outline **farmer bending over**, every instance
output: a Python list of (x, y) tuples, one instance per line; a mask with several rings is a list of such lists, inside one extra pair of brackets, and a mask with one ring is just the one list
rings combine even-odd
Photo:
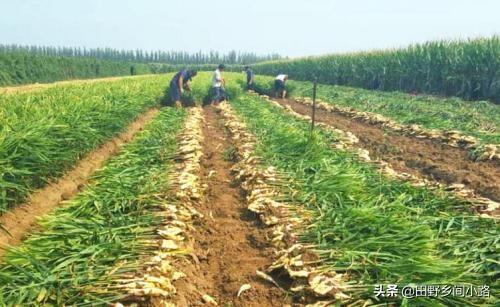
[(247, 89), (250, 90), (254, 90), (254, 73), (252, 69), (248, 66), (245, 66), (244, 68), (246, 73), (247, 79)]
[(226, 99), (225, 94), (223, 87), (225, 84), (225, 80), (222, 75), (222, 70), (223, 72), (225, 68), (225, 64), (220, 64), (213, 74), (212, 83), (212, 89), (213, 93), (212, 104), (217, 104)]
[(288, 75), (284, 74), (279, 74), (275, 79), (274, 88), (274, 92), (275, 90), (276, 97), (283, 98), (285, 98), (286, 94), (286, 91), (285, 84), (288, 79)]
[(189, 82), (195, 75), (196, 77), (197, 72), (193, 70), (187, 70), (183, 69), (176, 74), (173, 78), (170, 83), (170, 98), (174, 105), (178, 108), (182, 106), (181, 99), (184, 89), (190, 92), (190, 86)]

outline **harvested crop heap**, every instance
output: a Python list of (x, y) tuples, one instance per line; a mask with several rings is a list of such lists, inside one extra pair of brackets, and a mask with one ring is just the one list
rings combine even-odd
[(197, 203), (201, 199), (203, 191), (199, 181), (200, 169), (200, 159), (202, 155), (202, 147), (203, 135), (201, 129), (203, 118), (200, 107), (189, 108), (187, 119), (183, 128), (183, 132), (178, 138), (179, 147), (175, 159), (176, 163), (169, 178), (173, 189), (162, 203), (160, 211), (155, 213), (163, 221), (157, 228), (158, 239), (151, 241), (150, 245), (156, 248), (151, 258), (145, 261), (145, 267), (139, 275), (132, 278), (122, 280), (123, 288), (130, 296), (126, 301), (146, 301), (154, 306), (169, 306), (169, 299), (177, 292), (172, 282), (186, 276), (181, 272), (176, 270), (172, 263), (175, 258), (184, 256), (189, 250), (189, 233), (193, 219), (199, 218), (200, 214), (195, 209)]
[[(323, 306), (334, 300), (319, 301), (327, 299), (337, 299), (347, 297), (342, 292), (344, 276), (331, 271), (325, 272), (316, 268), (312, 259), (317, 258), (310, 248), (298, 242), (299, 237), (306, 225), (310, 223), (312, 214), (309, 210), (286, 201), (286, 197), (280, 190), (287, 185), (286, 179), (276, 173), (274, 167), (269, 167), (263, 170), (258, 158), (254, 155), (254, 148), (256, 141), (255, 137), (247, 131), (246, 127), (235, 115), (230, 105), (224, 104), (220, 106), (226, 122), (226, 126), (231, 133), (233, 139), (237, 141), (236, 145), (241, 159), (233, 169), (238, 173), (237, 178), (242, 181), (242, 186), (247, 192), (248, 209), (258, 215), (262, 222), (270, 228), (269, 235), (271, 241), (276, 250), (276, 260), (268, 269), (268, 273), (274, 273), (284, 271), (294, 282), (290, 289), (298, 298), (304, 302), (316, 301), (314, 306)], [(270, 276), (262, 272), (256, 272), (260, 277), (272, 280)]]

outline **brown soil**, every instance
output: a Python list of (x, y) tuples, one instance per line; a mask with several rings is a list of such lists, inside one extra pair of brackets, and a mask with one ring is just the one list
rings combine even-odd
[(152, 118), (158, 114), (159, 109), (151, 109), (141, 115), (132, 123), (128, 126), (126, 130), (88, 154), (76, 164), (76, 166), (57, 181), (49, 184), (45, 187), (36, 191), (31, 194), (26, 203), (19, 205), (0, 216), (0, 223), (10, 234), (0, 231), (0, 258), (5, 252), (4, 247), (18, 245), (24, 238), (27, 233), (34, 228), (39, 217), (50, 212), (55, 208), (60, 205), (62, 201), (70, 199), (80, 191), (87, 182), (94, 171), (101, 167), (107, 159), (118, 152), (122, 145), (130, 141)]
[[(179, 306), (206, 306), (202, 299), (203, 294), (207, 294), (214, 298), (220, 306), (283, 306), (288, 300), (282, 290), (256, 277), (256, 270), (264, 271), (271, 264), (273, 256), (273, 250), (267, 242), (265, 229), (258, 223), (256, 218), (246, 209), (246, 202), (243, 193), (230, 170), (234, 162), (226, 160), (224, 152), (232, 146), (230, 137), (221, 122), (222, 118), (213, 107), (209, 106), (204, 109), (205, 122), (203, 127), (204, 137), (204, 155), (202, 159), (203, 178), (207, 185), (206, 198), (197, 210), (205, 216), (195, 226), (192, 235), (194, 242), (193, 259), (188, 259), (176, 265), (188, 276), (175, 282), (178, 293), (174, 299), (175, 303)], [(252, 288), (246, 291), (237, 299), (237, 292), (243, 284), (250, 284)]]
[[(500, 161), (487, 161), (475, 162), (469, 159), (467, 150), (457, 148), (435, 141), (407, 136), (388, 131), (379, 126), (367, 123), (359, 119), (355, 119), (338, 113), (333, 113), (320, 109), (316, 109), (316, 120), (325, 123), (342, 130), (354, 133), (358, 138), (362, 147), (368, 150), (373, 158), (379, 158), (389, 163), (396, 171), (414, 174), (446, 184), (460, 183), (473, 190), (478, 194), (496, 201), (500, 201)], [(306, 115), (311, 115), (311, 108), (303, 104), (290, 99), (278, 100), (279, 104), (291, 106), (294, 111)]]
[(111, 81), (126, 78), (132, 78), (145, 76), (147, 75), (138, 75), (134, 76), (123, 76), (109, 77), (90, 79), (76, 79), (72, 80), (58, 81), (51, 83), (38, 83), (22, 85), (10, 86), (4, 87), (0, 87), (0, 94), (11, 94), (23, 92), (30, 92), (47, 88), (60, 85), (78, 84), (83, 83), (90, 83), (106, 81)]

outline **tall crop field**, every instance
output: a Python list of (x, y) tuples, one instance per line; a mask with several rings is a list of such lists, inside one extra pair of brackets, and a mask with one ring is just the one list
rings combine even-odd
[(490, 38), (483, 38), (464, 41), (439, 41), (413, 45), (403, 49), (354, 53), (350, 54), (303, 58), (291, 60), (266, 62), (254, 65), (255, 73), (273, 75), (280, 73), (288, 73), (292, 79), (310, 81), (317, 77), (320, 83), (352, 86), (387, 91), (401, 91), (463, 97), (468, 100), (489, 100), (500, 104), (500, 36), (494, 36)]
[(0, 86), (36, 83), (46, 83), (55, 81), (75, 79), (100, 78), (105, 77), (147, 74), (153, 72), (153, 66), (144, 63), (124, 62), (90, 58), (76, 58), (60, 56), (49, 56), (26, 53), (27, 52), (0, 52)]

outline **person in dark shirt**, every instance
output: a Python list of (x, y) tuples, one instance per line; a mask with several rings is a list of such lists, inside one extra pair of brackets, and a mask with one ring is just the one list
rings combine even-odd
[(190, 91), (190, 85), (189, 83), (193, 77), (197, 75), (197, 72), (193, 70), (188, 70), (184, 69), (175, 74), (170, 83), (170, 89), (169, 94), (171, 102), (177, 107), (182, 107), (181, 98), (184, 90)]
[(247, 89), (250, 90), (254, 90), (254, 78), (255, 76), (253, 70), (248, 66), (246, 66), (244, 67), (247, 78)]

